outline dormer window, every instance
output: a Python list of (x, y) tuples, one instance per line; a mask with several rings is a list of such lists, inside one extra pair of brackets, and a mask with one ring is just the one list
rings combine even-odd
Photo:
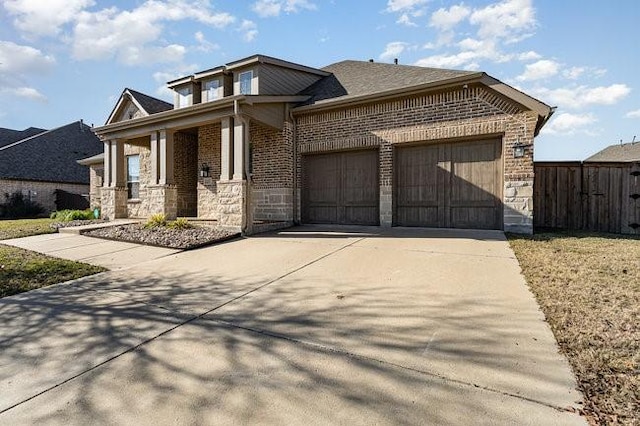
[(247, 95), (252, 94), (252, 87), (253, 71), (247, 71), (239, 74), (238, 80), (239, 84), (240, 94)]
[(180, 108), (190, 106), (191, 101), (190, 97), (191, 93), (191, 88), (187, 86), (188, 87), (183, 87), (176, 90), (176, 91), (178, 95), (177, 103), (178, 103), (177, 107)]
[(219, 90), (220, 86), (220, 80), (216, 79), (215, 80), (211, 80), (204, 83), (204, 87), (206, 94), (206, 101), (212, 101), (220, 98)]

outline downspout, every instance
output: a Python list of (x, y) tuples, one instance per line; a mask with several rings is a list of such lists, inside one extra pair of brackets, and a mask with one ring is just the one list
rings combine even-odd
[(291, 129), (293, 159), (293, 191), (292, 195), (293, 201), (293, 218), (294, 225), (298, 223), (298, 179), (297, 173), (298, 167), (296, 128), (294, 116), (289, 104), (287, 104), (288, 115), (292, 129)]
[(244, 209), (243, 214), (245, 218), (245, 222), (241, 230), (242, 234), (251, 234), (253, 226), (252, 201), (251, 196), (252, 178), (249, 168), (250, 152), (249, 148), (250, 136), (249, 120), (244, 117), (240, 112), (240, 108), (238, 99), (235, 99), (233, 104), (234, 108), (234, 120), (239, 120), (243, 125), (243, 140), (244, 172), (246, 180), (246, 187)]

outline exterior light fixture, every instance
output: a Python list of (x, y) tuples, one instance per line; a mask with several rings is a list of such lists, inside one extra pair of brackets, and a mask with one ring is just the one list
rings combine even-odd
[(516, 158), (520, 158), (524, 157), (525, 153), (525, 148), (527, 147), (518, 140), (514, 146), (513, 147), (513, 157)]
[(202, 163), (202, 165), (200, 169), (200, 177), (201, 177), (205, 178), (210, 176), (210, 169), (207, 163)]

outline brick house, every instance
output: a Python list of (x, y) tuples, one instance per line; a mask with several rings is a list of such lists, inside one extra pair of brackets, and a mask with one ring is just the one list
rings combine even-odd
[(86, 168), (76, 163), (78, 159), (99, 153), (103, 149), (103, 145), (89, 127), (80, 120), (51, 130), (31, 128), (21, 131), (0, 128), (0, 202), (4, 202), (4, 195), (20, 192), (29, 199), (39, 204), (48, 212), (64, 208), (72, 208), (87, 204), (84, 198), (89, 192), (89, 174)]
[(217, 220), (221, 226), (250, 233), (259, 222), (352, 224), (497, 229), (528, 233), (532, 232), (533, 148), (534, 138), (553, 113), (553, 108), (481, 72), (447, 70), (371, 62), (345, 61), (317, 69), (262, 55), (256, 55), (169, 82), (167, 86), (175, 92), (172, 108), (150, 113), (125, 92), (104, 126), (93, 129), (104, 142), (104, 177), (100, 197), (105, 218), (147, 217), (154, 213)]

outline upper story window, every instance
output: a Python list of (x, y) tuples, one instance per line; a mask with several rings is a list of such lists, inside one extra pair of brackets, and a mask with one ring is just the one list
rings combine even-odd
[(176, 91), (178, 95), (178, 107), (182, 108), (183, 107), (189, 106), (190, 102), (191, 88), (189, 87), (184, 87), (182, 88), (176, 89)]
[(140, 155), (128, 155), (127, 158), (127, 177), (128, 199), (138, 199), (139, 197), (140, 166)]
[(238, 80), (239, 82), (239, 90), (240, 94), (248, 95), (252, 94), (252, 87), (253, 71), (247, 71), (239, 74)]
[(220, 81), (216, 79), (217, 80), (211, 80), (204, 83), (204, 87), (206, 94), (206, 100), (209, 101), (215, 100), (219, 98), (220, 97), (219, 95)]

